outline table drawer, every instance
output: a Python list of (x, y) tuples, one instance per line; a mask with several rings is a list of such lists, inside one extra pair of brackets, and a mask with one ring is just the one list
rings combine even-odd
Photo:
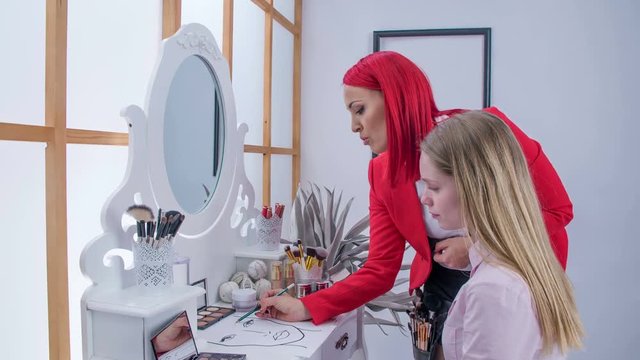
[(352, 315), (344, 319), (339, 326), (334, 329), (322, 346), (322, 359), (341, 360), (345, 360), (349, 359), (356, 349), (357, 335), (357, 318), (355, 310)]

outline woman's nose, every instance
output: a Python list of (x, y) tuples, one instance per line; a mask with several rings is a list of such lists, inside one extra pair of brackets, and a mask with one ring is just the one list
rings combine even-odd
[(362, 129), (362, 127), (360, 123), (355, 121), (352, 121), (351, 128), (352, 126), (352, 132), (357, 133), (361, 131)]
[(430, 207), (433, 205), (433, 202), (431, 197), (429, 196), (428, 191), (429, 190), (425, 190), (422, 195), (421, 198), (421, 203)]

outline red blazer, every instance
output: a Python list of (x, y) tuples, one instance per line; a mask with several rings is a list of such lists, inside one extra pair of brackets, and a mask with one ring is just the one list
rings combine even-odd
[[(432, 269), (432, 255), (429, 247), (422, 209), (414, 182), (398, 184), (393, 189), (387, 176), (388, 157), (384, 153), (371, 161), (369, 167), (370, 197), (370, 246), (368, 258), (363, 267), (342, 281), (338, 282), (328, 289), (312, 294), (301, 299), (312, 316), (313, 323), (319, 324), (339, 314), (352, 310), (385, 293), (392, 288), (401, 265), (406, 240), (417, 252), (411, 265), (409, 286), (410, 292), (423, 285)], [(559, 177), (538, 143), (527, 136), (496, 108), (492, 107), (484, 110), (501, 118), (510, 127), (520, 144), (526, 158), (536, 191), (542, 207), (543, 215), (552, 246), (562, 266), (566, 266), (568, 241), (565, 227), (573, 217), (572, 204)]]

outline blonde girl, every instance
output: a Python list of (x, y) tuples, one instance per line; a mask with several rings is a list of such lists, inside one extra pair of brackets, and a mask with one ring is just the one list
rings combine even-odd
[(427, 187), (420, 199), (443, 229), (466, 229), (469, 237), (469, 257), (472, 269), (470, 279), (459, 291), (450, 309), (444, 328), (442, 343), (446, 360), (469, 359), (564, 359), (568, 349), (581, 347), (583, 329), (579, 318), (571, 285), (550, 244), (539, 204), (526, 161), (520, 146), (509, 127), (499, 118), (484, 111), (470, 111), (449, 118), (431, 131), (421, 144), (420, 175)]

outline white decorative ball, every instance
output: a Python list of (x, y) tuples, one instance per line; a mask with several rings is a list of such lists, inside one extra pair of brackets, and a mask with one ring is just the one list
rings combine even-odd
[(238, 284), (232, 281), (227, 281), (229, 282), (222, 283), (219, 288), (219, 294), (221, 301), (228, 303), (232, 303), (232, 292), (237, 289), (239, 289), (239, 288)]
[(257, 299), (260, 299), (261, 295), (271, 289), (271, 282), (265, 279), (259, 279), (255, 284), (257, 295)]
[(237, 272), (228, 280), (233, 281), (236, 283), (241, 287), (242, 287), (241, 284), (242, 283), (244, 279), (248, 279), (249, 277), (250, 276), (246, 272), (240, 271), (242, 272)]
[(265, 263), (261, 260), (255, 260), (250, 263), (248, 267), (248, 271), (247, 271), (250, 277), (254, 280), (265, 278), (267, 273), (267, 267)]

